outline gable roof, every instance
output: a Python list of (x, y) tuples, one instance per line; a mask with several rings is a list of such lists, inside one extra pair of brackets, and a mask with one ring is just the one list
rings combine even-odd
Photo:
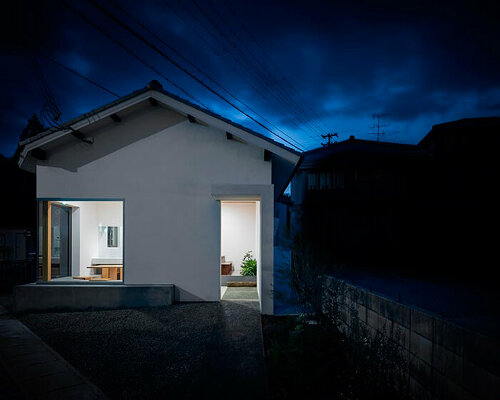
[(51, 128), (19, 142), (21, 150), (17, 165), (21, 166), (29, 152), (62, 137), (72, 133), (128, 108), (143, 101), (150, 99), (158, 102), (186, 116), (192, 116), (197, 120), (204, 122), (208, 125), (225, 131), (249, 143), (269, 151), (292, 162), (297, 163), (301, 153), (283, 144), (239, 124), (209, 110), (201, 107), (163, 89), (160, 83), (152, 80), (147, 86), (131, 93), (116, 100), (70, 120), (63, 124), (63, 128)]
[(436, 141), (439, 135), (446, 135), (450, 136), (460, 134), (466, 134), (471, 136), (467, 142), (467, 146), (474, 143), (481, 144), (485, 144), (485, 139), (491, 139), (487, 142), (498, 145), (500, 133), (500, 117), (480, 117), (478, 118), (466, 118), (439, 124), (433, 125), (431, 130), (419, 143), (420, 146), (429, 146), (435, 141)]
[(387, 142), (374, 141), (370, 140), (356, 139), (353, 135), (348, 139), (340, 142), (334, 143), (326, 147), (317, 148), (303, 153), (304, 160), (301, 165), (301, 169), (314, 168), (324, 164), (339, 156), (357, 154), (379, 156), (383, 157), (400, 156), (412, 156), (420, 154), (421, 150), (417, 145)]

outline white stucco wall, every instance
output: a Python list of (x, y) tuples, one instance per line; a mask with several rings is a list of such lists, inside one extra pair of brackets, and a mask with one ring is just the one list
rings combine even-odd
[(257, 259), (257, 221), (260, 217), (257, 213), (256, 202), (221, 202), (221, 255), (225, 256), (227, 261), (232, 261), (234, 268), (233, 275), (241, 275), (241, 266), (244, 255), (248, 251), (252, 252), (253, 257)]
[[(145, 110), (128, 116), (119, 123), (111, 123), (92, 133), (96, 141), (91, 146), (73, 139), (63, 148), (47, 149), (49, 157), (45, 165), (37, 165), (37, 198), (124, 199), (124, 269), (125, 284), (171, 283), (175, 285), (177, 301), (219, 301), (220, 258), (220, 204), (214, 197), (213, 185), (238, 185), (247, 189), (240, 191), (251, 195), (255, 184), (257, 191), (266, 192), (266, 211), (261, 220), (262, 233), (273, 225), (272, 208), (271, 162), (264, 161), (262, 148), (227, 139), (225, 132), (199, 124), (190, 123), (183, 117), (159, 107), (150, 107)], [(267, 286), (272, 287), (272, 231), (262, 235), (262, 240), (269, 240), (266, 250), (267, 257), (263, 267), (267, 272)], [(272, 313), (272, 293), (270, 303), (266, 313)], [(233, 193), (240, 193), (239, 189), (233, 187)]]

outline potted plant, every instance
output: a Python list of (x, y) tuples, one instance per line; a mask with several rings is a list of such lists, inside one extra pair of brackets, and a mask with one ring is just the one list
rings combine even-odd
[(257, 268), (257, 262), (255, 258), (253, 258), (252, 253), (251, 251), (247, 251), (243, 258), (243, 260), (241, 266), (241, 275), (244, 276), (256, 276)]

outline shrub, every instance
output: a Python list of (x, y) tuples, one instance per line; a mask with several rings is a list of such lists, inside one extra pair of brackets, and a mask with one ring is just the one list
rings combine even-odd
[[(311, 398), (376, 399), (405, 399), (409, 397), (408, 378), (408, 362), (398, 344), (401, 332), (395, 330), (388, 336), (369, 330), (365, 323), (358, 317), (357, 301), (358, 292), (340, 280), (332, 279), (327, 283), (324, 276), (327, 271), (336, 272), (343, 267), (335, 265), (329, 248), (321, 248), (315, 241), (296, 236), (292, 255), (291, 274), (291, 282), (302, 313), (290, 330), (288, 338), (270, 349), (269, 356), (270, 364), (277, 370), (275, 378), (279, 389), (287, 393), (282, 398)], [(290, 368), (290, 377), (280, 375), (286, 368)], [(284, 382), (291, 385), (291, 389), (285, 388)]]

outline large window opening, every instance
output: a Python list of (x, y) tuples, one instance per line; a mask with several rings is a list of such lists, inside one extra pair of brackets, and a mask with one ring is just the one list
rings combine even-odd
[(260, 201), (221, 201), (221, 260), (220, 268), (221, 298), (225, 300), (245, 300), (258, 301), (257, 282), (257, 270), (260, 265)]
[(122, 282), (124, 273), (123, 262), (123, 235), (124, 231), (123, 208), (123, 201), (103, 201), (45, 200), (39, 202), (38, 266), (37, 271), (37, 280), (63, 283), (68, 282)]

